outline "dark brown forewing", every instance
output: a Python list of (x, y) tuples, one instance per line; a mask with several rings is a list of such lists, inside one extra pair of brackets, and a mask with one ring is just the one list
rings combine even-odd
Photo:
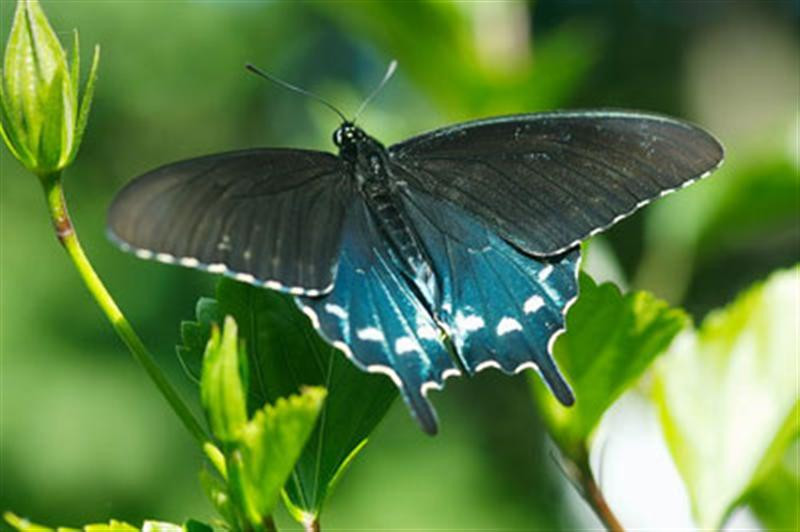
[(340, 159), (328, 153), (300, 150), (278, 149), (258, 149), (207, 156), (167, 165), (135, 179), (118, 193), (109, 211), (108, 226), (111, 239), (140, 256), (226, 274), (241, 280), (293, 293), (313, 294), (328, 291), (333, 283), (345, 210), (352, 196), (349, 180)]
[(723, 149), (716, 139), (698, 127), (662, 116), (622, 111), (578, 111), (529, 114), (475, 121), (423, 134), (389, 148), (397, 177), (411, 186), (456, 204), (477, 216), (506, 239), (530, 254), (541, 256), (558, 254), (572, 247), (581, 240), (604, 229), (658, 197), (692, 183), (718, 167), (723, 157)]

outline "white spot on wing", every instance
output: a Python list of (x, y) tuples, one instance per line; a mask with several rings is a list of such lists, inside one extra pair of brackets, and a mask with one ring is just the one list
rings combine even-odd
[(135, 254), (138, 258), (145, 259), (145, 260), (153, 258), (154, 254), (152, 251), (144, 249), (136, 249)]
[(456, 313), (455, 322), (456, 328), (463, 333), (467, 333), (476, 331), (484, 327), (485, 323), (482, 317), (475, 315), (463, 315), (460, 311)]
[(516, 319), (509, 317), (503, 317), (498, 324), (496, 330), (497, 335), (500, 336), (507, 334), (514, 331), (522, 331), (523, 329), (522, 325)]
[(405, 353), (418, 351), (418, 345), (414, 338), (410, 336), (404, 336), (397, 339), (395, 343), (395, 351), (399, 354), (405, 354)]
[(155, 256), (156, 260), (157, 260), (164, 263), (174, 263), (176, 259), (173, 255), (166, 253), (157, 253)]
[(539, 271), (538, 276), (537, 275), (539, 281), (543, 281), (547, 279), (552, 272), (553, 271), (553, 267), (550, 263), (543, 268)]
[(324, 308), (328, 313), (333, 315), (341, 319), (347, 319), (349, 315), (347, 311), (342, 307), (338, 305), (330, 303), (326, 303)]
[(357, 331), (357, 337), (362, 340), (373, 341), (384, 341), (385, 337), (382, 331), (375, 327), (367, 327)]
[(523, 311), (527, 314), (533, 313), (540, 309), (544, 305), (544, 301), (542, 297), (538, 295), (533, 295), (524, 302)]
[(195, 268), (199, 266), (200, 265), (199, 261), (195, 258), (191, 257), (186, 257), (179, 259), (179, 264), (186, 267)]
[(429, 325), (425, 324), (417, 327), (417, 336), (423, 339), (427, 339), (432, 340), (437, 339), (439, 335), (437, 330), (433, 327)]

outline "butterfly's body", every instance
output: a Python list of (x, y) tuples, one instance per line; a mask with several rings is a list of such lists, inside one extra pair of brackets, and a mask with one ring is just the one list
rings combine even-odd
[(407, 186), (391, 173), (390, 155), (382, 144), (352, 124), (345, 123), (336, 131), (333, 138), (340, 151), (340, 156), (349, 167), (350, 173), (355, 179), (360, 193), (379, 232), (392, 249), (391, 259), (397, 268), (419, 293), (427, 307), (433, 314), (436, 303), (437, 292), (435, 276), (430, 259), (417, 233), (413, 227), (401, 197), (401, 188)]
[(620, 111), (583, 111), (531, 114), (481, 120), (438, 130), (386, 147), (347, 121), (333, 135), (340, 154), (290, 149), (258, 149), (202, 157), (168, 165), (136, 179), (117, 195), (109, 214), (111, 238), (139, 256), (225, 274), (242, 281), (291, 294), (321, 334), (362, 369), (391, 377), (425, 431), (435, 432), (436, 418), (425, 394), (442, 387), (446, 378), (494, 367), (510, 374), (535, 368), (562, 404), (571, 404), (574, 396), (552, 360), (553, 343), (565, 327), (565, 312), (577, 296), (578, 244), (653, 200), (709, 174), (722, 160), (722, 146), (702, 129), (662, 116)]

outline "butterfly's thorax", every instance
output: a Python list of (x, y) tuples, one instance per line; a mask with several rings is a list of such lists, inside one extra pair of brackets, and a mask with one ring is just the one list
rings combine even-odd
[(398, 189), (399, 184), (389, 171), (388, 153), (382, 144), (354, 126), (345, 124), (334, 135), (334, 140), (340, 148), (340, 156), (351, 166), (359, 189), (372, 215), (378, 229), (394, 251), (393, 255), (399, 267), (412, 281), (430, 305), (434, 305), (437, 291), (435, 279), (430, 260), (417, 234), (411, 224)]

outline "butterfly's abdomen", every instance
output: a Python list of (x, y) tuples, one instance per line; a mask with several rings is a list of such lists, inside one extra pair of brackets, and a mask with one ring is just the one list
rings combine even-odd
[(430, 308), (434, 308), (437, 290), (435, 278), (430, 262), (418, 237), (411, 224), (399, 197), (388, 180), (367, 180), (364, 184), (362, 189), (368, 206), (373, 215), (378, 228), (392, 248), (394, 257), (401, 269), (419, 289)]

